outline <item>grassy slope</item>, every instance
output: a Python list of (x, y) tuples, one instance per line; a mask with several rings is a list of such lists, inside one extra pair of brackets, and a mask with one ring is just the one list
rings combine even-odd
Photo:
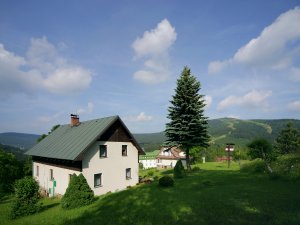
[[(32, 225), (39, 224), (69, 224), (73, 225), (78, 224), (120, 224), (124, 225), (129, 224), (157, 225), (162, 224), (273, 224), (300, 224), (300, 202), (299, 183), (294, 183), (281, 180), (271, 180), (264, 176), (253, 175), (239, 172), (237, 164), (233, 164), (231, 168), (227, 169), (227, 163), (207, 163), (201, 166), (203, 170), (194, 173), (183, 179), (177, 180), (174, 188), (162, 188), (158, 187), (156, 182), (150, 185), (142, 185), (120, 192), (103, 196), (92, 205), (78, 209), (72, 210), (62, 210), (57, 199), (54, 200), (48, 199), (43, 200), (44, 204), (44, 210), (39, 214), (26, 217), (18, 220), (12, 221), (7, 218), (9, 207), (11, 203), (11, 198), (1, 201), (0, 206), (0, 218), (1, 224), (28, 224)], [(172, 171), (161, 171), (160, 174), (165, 173), (169, 173)]]

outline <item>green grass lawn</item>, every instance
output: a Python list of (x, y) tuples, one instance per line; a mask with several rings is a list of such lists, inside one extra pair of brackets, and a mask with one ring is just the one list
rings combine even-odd
[[(69, 210), (63, 210), (59, 204), (60, 200), (56, 199), (43, 199), (43, 209), (40, 213), (15, 220), (9, 220), (8, 215), (12, 197), (1, 198), (0, 209), (0, 224), (28, 224), (32, 225), (53, 224), (69, 225), (82, 224), (106, 224), (119, 225), (134, 224), (149, 225), (172, 224), (213, 224), (217, 225), (224, 224), (267, 224), (273, 225), (280, 224), (300, 224), (300, 183), (281, 180), (272, 180), (264, 175), (256, 175), (240, 172), (237, 164), (233, 163), (228, 170), (226, 163), (208, 163), (197, 165), (201, 170), (189, 174), (186, 178), (175, 180), (175, 186), (170, 188), (161, 188), (156, 183), (139, 185), (128, 190), (99, 197), (94, 204), (79, 209)], [(153, 176), (160, 176), (164, 174), (172, 174), (172, 171), (159, 170), (155, 172)], [(147, 174), (147, 171), (141, 172)]]

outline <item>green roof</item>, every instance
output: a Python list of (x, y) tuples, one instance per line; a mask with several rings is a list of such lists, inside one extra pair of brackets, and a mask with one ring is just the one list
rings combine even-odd
[[(75, 160), (97, 140), (112, 124), (118, 120), (120, 120), (124, 127), (128, 130), (121, 120), (118, 116), (113, 116), (111, 117), (101, 118), (82, 122), (77, 126), (70, 127), (70, 124), (63, 125), (56, 129), (48, 136), (25, 153), (25, 154), (30, 155), (51, 158), (70, 160)], [(143, 153), (143, 151), (140, 146), (136, 142), (132, 136), (134, 144), (135, 144), (139, 151)], [(128, 131), (131, 136), (133, 135)]]
[(155, 150), (151, 152), (146, 152), (146, 154), (139, 157), (141, 158), (138, 159), (142, 160), (151, 159), (155, 159), (157, 155), (158, 155), (160, 151), (159, 150)]

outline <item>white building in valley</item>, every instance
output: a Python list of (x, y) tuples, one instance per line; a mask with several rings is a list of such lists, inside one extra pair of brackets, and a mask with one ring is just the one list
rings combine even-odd
[(159, 153), (156, 157), (157, 161), (157, 168), (174, 168), (178, 160), (181, 160), (184, 166), (186, 166), (186, 158), (185, 153), (179, 148), (175, 146), (173, 147), (163, 147), (161, 148)]
[(101, 195), (111, 191), (112, 192), (124, 189), (129, 186), (135, 186), (138, 182), (139, 171), (138, 162), (139, 155), (144, 155), (145, 153), (136, 141), (133, 136), (118, 116), (108, 117), (82, 122), (79, 121), (79, 116), (71, 114), (71, 124), (62, 125), (28, 151), (25, 154), (31, 155), (33, 160), (33, 176), (38, 182), (41, 188), (52, 196), (58, 194), (63, 195), (67, 189), (70, 178), (72, 174), (83, 174), (89, 185), (96, 195)]

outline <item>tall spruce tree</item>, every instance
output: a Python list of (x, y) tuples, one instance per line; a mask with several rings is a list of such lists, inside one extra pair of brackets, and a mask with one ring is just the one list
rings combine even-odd
[(175, 94), (170, 102), (173, 105), (168, 108), (169, 112), (167, 118), (171, 120), (166, 124), (166, 128), (165, 132), (167, 139), (167, 144), (172, 145), (178, 145), (186, 152), (186, 157), (187, 169), (190, 170), (190, 150), (192, 146), (208, 147), (209, 137), (207, 131), (208, 124), (207, 119), (204, 115), (204, 109), (205, 105), (204, 101), (204, 95), (200, 95), (199, 92), (201, 88), (200, 82), (192, 75), (190, 70), (188, 67), (184, 67), (180, 77), (177, 81), (177, 87), (175, 90)]

